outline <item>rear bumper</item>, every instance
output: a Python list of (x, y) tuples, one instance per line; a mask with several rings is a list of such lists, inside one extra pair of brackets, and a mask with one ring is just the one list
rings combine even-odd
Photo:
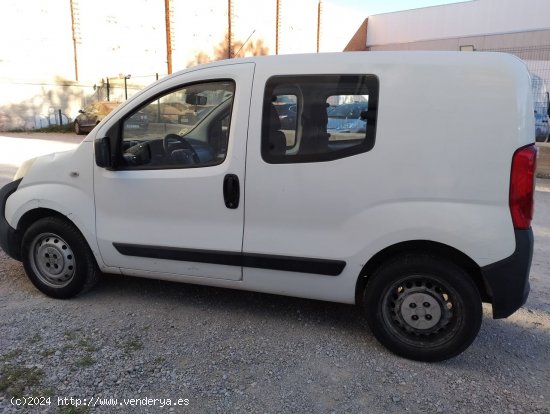
[(515, 230), (516, 247), (514, 253), (507, 258), (487, 266), (481, 268), (482, 274), (492, 300), (493, 318), (506, 318), (512, 314), (526, 302), (530, 290), (529, 279), (529, 274), (533, 252), (533, 237), (532, 228), (524, 230)]
[(5, 217), (5, 207), (8, 197), (16, 191), (22, 179), (19, 179), (6, 185), (0, 189), (0, 247), (11, 257), (17, 260), (21, 260), (20, 251), (20, 241), (16, 229), (14, 229), (10, 226)]

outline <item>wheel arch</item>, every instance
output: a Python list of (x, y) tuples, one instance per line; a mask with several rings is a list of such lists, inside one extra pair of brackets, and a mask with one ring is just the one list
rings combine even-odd
[(68, 217), (54, 210), (43, 208), (29, 210), (19, 221), (21, 238), (22, 262), (28, 277), (38, 290), (51, 297), (62, 299), (66, 299), (87, 291), (97, 283), (100, 273), (97, 260), (91, 249), (88, 241), (77, 225)]
[(485, 284), (480, 268), (472, 259), (462, 252), (450, 246), (437, 242), (426, 240), (412, 240), (395, 244), (387, 247), (372, 256), (363, 267), (356, 283), (355, 298), (356, 304), (361, 304), (364, 290), (368, 282), (370, 275), (381, 265), (392, 257), (418, 252), (434, 254), (451, 261), (464, 269), (469, 274), (476, 285), (483, 302), (491, 302), (488, 288)]
[(52, 209), (46, 208), (37, 208), (30, 210), (23, 214), (18, 223), (17, 228), (18, 232), (23, 235), (30, 225), (40, 219), (48, 217), (57, 217), (61, 219), (68, 220), (73, 226), (77, 227), (75, 223), (68, 217), (59, 212)]
[(94, 245), (86, 236), (86, 235), (75, 221), (71, 219), (71, 217), (53, 209), (41, 207), (29, 210), (22, 215), (17, 224), (17, 230), (19, 247), (21, 251), (21, 242), (26, 231), (32, 224), (38, 220), (49, 217), (56, 217), (69, 223), (83, 236), (92, 252), (97, 264), (100, 265), (101, 263), (97, 254), (97, 250)]

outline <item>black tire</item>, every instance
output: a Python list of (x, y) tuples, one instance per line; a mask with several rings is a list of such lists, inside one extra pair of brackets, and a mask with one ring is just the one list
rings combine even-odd
[(22, 259), (26, 273), (33, 284), (42, 292), (51, 297), (62, 299), (71, 298), (92, 288), (96, 283), (100, 274), (94, 257), (85, 239), (75, 226), (67, 221), (56, 217), (47, 217), (37, 221), (30, 226), (24, 234), (22, 242)]
[(482, 310), (480, 294), (475, 284), (467, 272), (450, 261), (423, 253), (418, 253), (395, 257), (378, 268), (369, 279), (363, 297), (367, 320), (374, 335), (383, 345), (396, 354), (414, 360), (433, 362), (451, 358), (461, 353), (473, 342), (479, 331), (482, 320)]
[(79, 135), (84, 135), (84, 133), (81, 128), (79, 123), (77, 122), (79, 121), (75, 121), (74, 124), (74, 129), (76, 134)]

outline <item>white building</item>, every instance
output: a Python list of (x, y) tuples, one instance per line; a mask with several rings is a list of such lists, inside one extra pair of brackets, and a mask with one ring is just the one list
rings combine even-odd
[(372, 16), (368, 17), (368, 24), (365, 47), (369, 50), (462, 50), (492, 50), (510, 48), (546, 47), (550, 50), (550, 0), (473, 0), (464, 2)]
[[(550, 0), (472, 0), (457, 3), (369, 16), (348, 44), (345, 50), (366, 50), (373, 51), (406, 50), (482, 51), (494, 51), (514, 54), (525, 61), (533, 75), (533, 83), (544, 84), (550, 90)], [(535, 101), (545, 101), (545, 89), (538, 87), (540, 97), (535, 95)]]

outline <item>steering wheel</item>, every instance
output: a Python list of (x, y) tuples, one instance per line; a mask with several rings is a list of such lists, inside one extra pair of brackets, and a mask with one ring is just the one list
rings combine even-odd
[(164, 150), (167, 155), (172, 156), (172, 151), (180, 149), (186, 150), (185, 152), (191, 154), (191, 158), (193, 161), (193, 163), (200, 163), (200, 159), (197, 154), (192, 145), (183, 137), (179, 135), (171, 133), (165, 136), (163, 140), (163, 144)]

